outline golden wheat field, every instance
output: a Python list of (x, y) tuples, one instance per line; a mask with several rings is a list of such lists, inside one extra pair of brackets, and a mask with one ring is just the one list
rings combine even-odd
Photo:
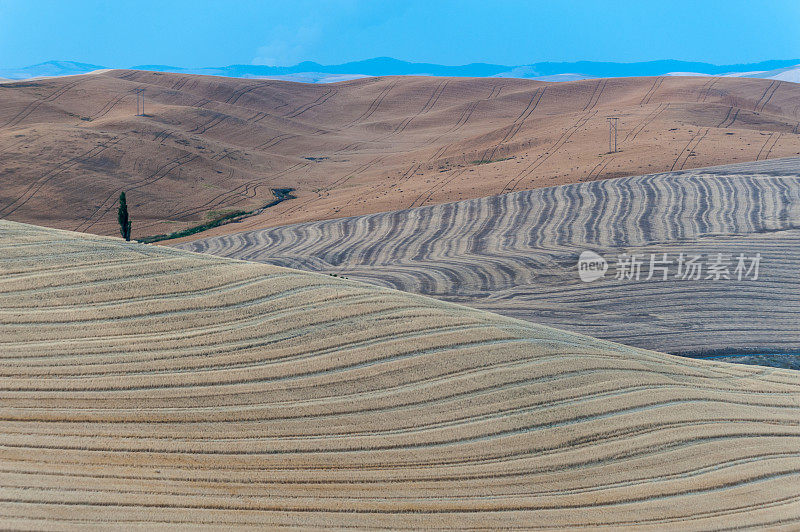
[(611, 343), (449, 303), (324, 275), (0, 220), (0, 516), (4, 527), (53, 529), (110, 527), (149, 529), (164, 526), (218, 529), (299, 526), (307, 528), (568, 528), (578, 526), (647, 529), (677, 527), (682, 530), (747, 527), (795, 529), (800, 525), (800, 419), (800, 374), (790, 371), (692, 360)]

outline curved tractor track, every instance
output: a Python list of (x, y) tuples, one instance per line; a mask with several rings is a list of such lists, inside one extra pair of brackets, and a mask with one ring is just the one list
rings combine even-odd
[[(411, 292), (424, 294), (635, 346), (681, 354), (754, 352), (769, 353), (800, 353), (800, 214), (800, 158), (580, 183), (408, 210), (286, 226), (203, 239), (179, 245), (183, 249), (340, 275)], [(680, 253), (703, 256), (702, 263), (721, 252), (729, 262), (728, 280), (678, 278), (676, 262)], [(610, 270), (602, 280), (582, 284), (577, 273), (578, 255), (588, 249), (607, 257)], [(615, 263), (621, 253), (638, 254), (643, 262), (640, 280), (616, 279)], [(760, 276), (738, 279), (734, 271), (740, 255), (751, 257), (761, 253)], [(665, 252), (673, 262), (670, 277), (646, 280), (651, 253), (661, 259)], [(600, 162), (595, 176), (606, 171)]]
[(316, 274), (8, 222), (0, 221), (0, 476), (0, 518), (6, 528), (277, 528), (376, 529), (569, 528), (694, 529), (796, 527), (800, 522), (800, 427), (798, 420), (800, 373), (680, 358), (606, 342), (423, 297)]

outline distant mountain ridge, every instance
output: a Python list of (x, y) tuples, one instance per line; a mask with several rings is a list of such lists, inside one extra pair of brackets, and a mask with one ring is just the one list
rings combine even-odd
[[(409, 62), (386, 57), (380, 57), (366, 60), (350, 62), (337, 65), (324, 65), (309, 61), (286, 67), (259, 65), (231, 65), (219, 67), (188, 68), (165, 65), (135, 65), (130, 69), (245, 78), (259, 78), (282, 79), (312, 83), (323, 83), (370, 76), (413, 75), (464, 77), (503, 77), (561, 81), (605, 77), (628, 77), (670, 75), (704, 75), (750, 77), (800, 82), (800, 59), (772, 60), (755, 63), (727, 65), (715, 65), (710, 63), (667, 60), (630, 63), (582, 61), (574, 62), (544, 62), (514, 66), (479, 63), (456, 66)], [(0, 68), (0, 77), (15, 80), (44, 77), (82, 74), (109, 67), (70, 61), (49, 61), (40, 64), (19, 68)]]
[(70, 61), (50, 61), (20, 68), (6, 68), (0, 67), (0, 78), (4, 78), (14, 80), (27, 79), (35, 77), (45, 77), (60, 76), (82, 74), (106, 68), (102, 66), (92, 64)]

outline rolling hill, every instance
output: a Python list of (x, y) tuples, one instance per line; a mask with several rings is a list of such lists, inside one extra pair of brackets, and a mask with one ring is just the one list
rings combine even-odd
[(795, 528), (800, 520), (800, 427), (798, 420), (800, 373), (692, 360), (610, 343), (444, 302), (327, 276), (0, 220), (0, 518), (6, 528), (115, 528), (194, 527), (416, 528), (595, 527), (690, 530), (729, 527)]
[[(215, 228), (209, 234), (388, 211), (555, 185), (800, 154), (800, 86), (785, 82), (735, 78), (623, 78), (551, 83), (514, 79), (397, 77), (371, 78), (321, 85), (136, 71), (113, 70), (77, 76), (0, 84), (0, 218), (99, 234), (116, 234), (115, 202), (120, 190), (127, 190), (135, 238), (167, 233), (225, 218), (258, 211), (244, 221)], [(608, 154), (608, 115), (620, 116), (619, 152)], [(295, 198), (264, 210), (286, 189), (294, 189)], [(145, 116), (136, 116), (136, 90), (144, 90)]]
[[(305, 223), (206, 238), (178, 245), (185, 249), (341, 275), (371, 283), (435, 297), (634, 346), (685, 355), (766, 354), (800, 354), (800, 158), (784, 159), (559, 186), (427, 207), (334, 220)], [(580, 282), (577, 266), (579, 255), (587, 249), (606, 257), (610, 270), (604, 279), (588, 283)], [(623, 252), (642, 261), (639, 279), (617, 278), (616, 263)], [(701, 280), (685, 279), (677, 273), (679, 255), (701, 257)], [(758, 277), (735, 274), (739, 255), (744, 255), (746, 268), (758, 252), (761, 256)], [(728, 278), (708, 279), (708, 265), (719, 254), (724, 254)], [(660, 269), (648, 281), (650, 254), (662, 261), (664, 252), (671, 263), (667, 280)], [(800, 356), (769, 360), (762, 357), (746, 359), (800, 367)]]

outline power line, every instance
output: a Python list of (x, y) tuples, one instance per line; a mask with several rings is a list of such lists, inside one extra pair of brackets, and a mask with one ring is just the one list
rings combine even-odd
[(606, 117), (609, 122), (609, 153), (615, 153), (618, 151), (617, 146), (617, 135), (618, 117)]
[[(137, 116), (145, 116), (144, 105), (144, 88), (137, 89), (132, 90), (137, 93)], [(141, 112), (139, 111), (140, 107), (140, 99), (141, 101)]]

